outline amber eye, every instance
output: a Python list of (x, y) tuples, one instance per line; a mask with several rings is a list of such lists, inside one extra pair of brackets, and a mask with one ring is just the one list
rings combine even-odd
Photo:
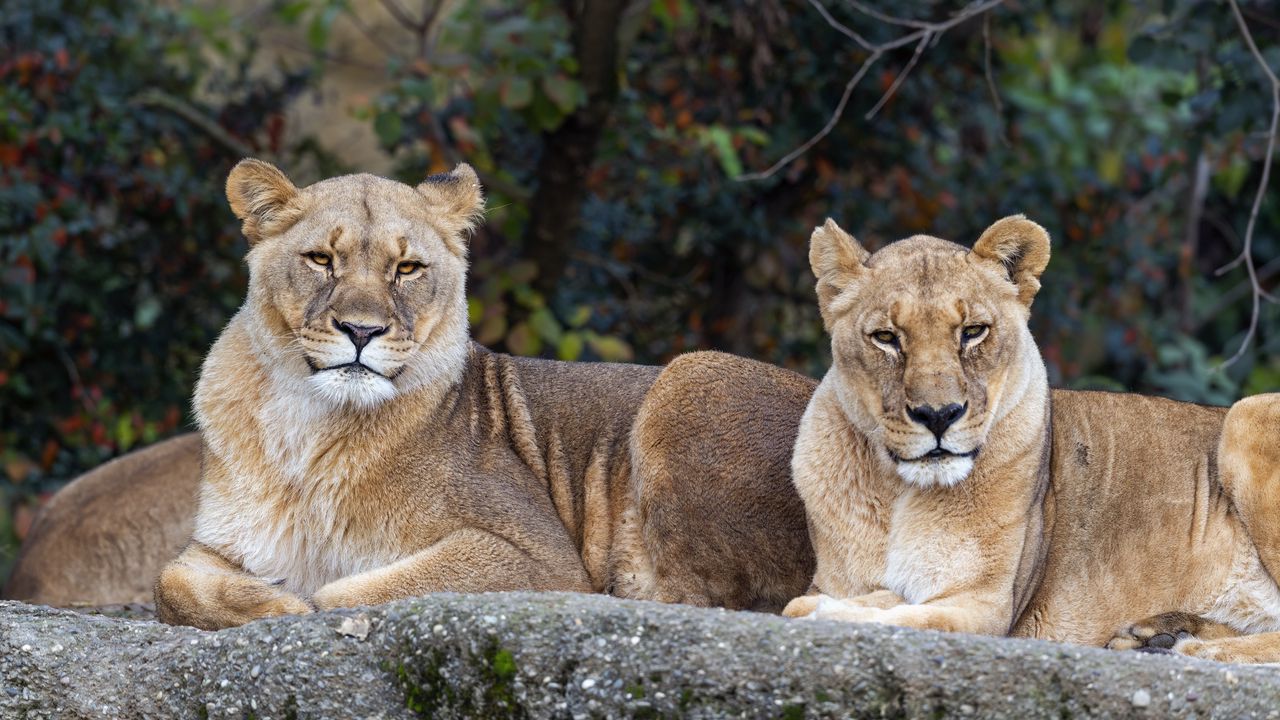
[(413, 274), (425, 266), (422, 263), (414, 261), (405, 261), (399, 263), (396, 268), (397, 274), (403, 276)]
[(962, 329), (961, 336), (964, 341), (973, 341), (985, 335), (989, 326), (982, 324), (974, 324), (966, 326)]
[(884, 345), (896, 346), (898, 342), (898, 338), (896, 334), (891, 331), (885, 330), (880, 330), (870, 334), (873, 340)]
[(314, 264), (324, 267), (331, 266), (332, 260), (330, 256), (324, 253), (318, 252), (312, 252), (304, 254), (304, 257)]

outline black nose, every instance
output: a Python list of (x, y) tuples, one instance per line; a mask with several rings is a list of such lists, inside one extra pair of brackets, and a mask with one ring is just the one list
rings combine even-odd
[(908, 416), (913, 420), (929, 429), (934, 436), (940, 440), (944, 432), (960, 418), (966, 411), (967, 405), (951, 403), (940, 408), (924, 405), (913, 408), (908, 408)]
[(348, 336), (358, 351), (363, 349), (373, 338), (386, 333), (390, 329), (386, 326), (372, 326), (358, 325), (346, 322), (339, 322), (335, 320), (335, 327)]

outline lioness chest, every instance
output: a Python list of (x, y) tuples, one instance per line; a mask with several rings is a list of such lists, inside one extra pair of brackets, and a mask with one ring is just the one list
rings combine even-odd
[[(194, 539), (215, 548), (256, 576), (283, 580), (284, 588), (306, 596), (330, 581), (392, 563), (447, 532), (446, 516), (427, 494), (409, 492), (385, 466), (389, 458), (397, 457), (394, 441), (308, 422), (307, 407), (266, 401), (258, 414), (259, 431), (250, 443), (247, 438), (229, 442), (218, 454), (208, 453)], [(415, 468), (415, 477), (429, 485), (430, 469)]]

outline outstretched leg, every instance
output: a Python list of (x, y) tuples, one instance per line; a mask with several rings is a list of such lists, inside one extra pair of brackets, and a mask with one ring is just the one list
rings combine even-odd
[(1120, 629), (1105, 646), (1114, 650), (1141, 650), (1151, 652), (1171, 652), (1179, 642), (1193, 640), (1201, 642), (1236, 637), (1242, 635), (1228, 626), (1193, 614), (1182, 612), (1169, 612), (1150, 617)]
[(1134, 649), (1140, 651), (1183, 655), (1222, 662), (1252, 664), (1280, 662), (1280, 633), (1272, 632), (1247, 635), (1222, 624), (1188, 613), (1172, 612), (1151, 617), (1120, 630), (1107, 644), (1107, 648), (1119, 650)]
[(492, 532), (473, 527), (457, 530), (418, 552), (388, 565), (335, 580), (322, 587), (312, 595), (312, 601), (318, 610), (379, 604), (398, 599), (437, 592), (555, 591), (590, 592), (591, 586), (585, 569), (572, 552), (542, 553), (536, 548), (531, 552)]

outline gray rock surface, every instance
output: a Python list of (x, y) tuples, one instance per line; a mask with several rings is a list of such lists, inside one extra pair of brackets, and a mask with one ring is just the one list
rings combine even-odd
[(1041, 642), (930, 633), (875, 626), (787, 620), (778, 617), (618, 600), (601, 596), (519, 593), (429, 596), (376, 608), (268, 620), (218, 633), (164, 626), (151, 621), (95, 615), (0, 601), (0, 717), (63, 718), (273, 718), (528, 717), (535, 718), (676, 717), (704, 718), (1181, 717), (1280, 718), (1280, 668), (1224, 665), (1175, 657), (1121, 653)]

